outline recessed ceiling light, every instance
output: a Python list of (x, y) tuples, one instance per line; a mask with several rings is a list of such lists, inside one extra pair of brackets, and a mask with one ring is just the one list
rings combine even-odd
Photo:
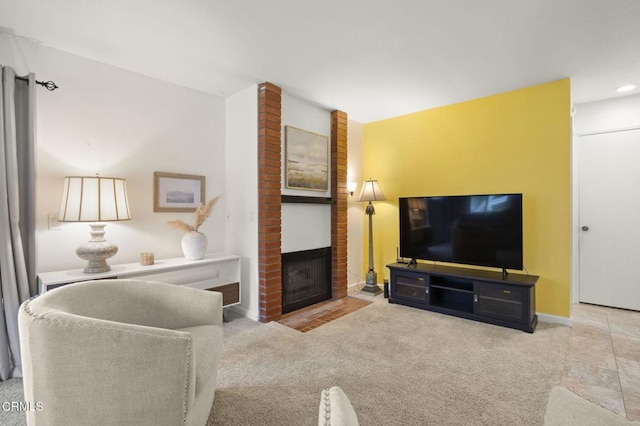
[(615, 91), (620, 93), (634, 90), (637, 86), (635, 85), (623, 85), (625, 86), (618, 87)]

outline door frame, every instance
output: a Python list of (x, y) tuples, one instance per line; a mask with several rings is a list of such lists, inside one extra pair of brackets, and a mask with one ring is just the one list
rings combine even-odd
[(579, 186), (579, 169), (580, 165), (578, 159), (579, 151), (579, 138), (588, 136), (629, 131), (636, 130), (640, 130), (640, 124), (633, 126), (605, 129), (595, 131), (576, 133), (572, 132), (571, 149), (571, 202), (572, 206), (571, 211), (571, 278), (570, 290), (571, 312), (574, 304), (580, 303), (580, 275), (579, 270), (580, 262), (579, 215), (580, 211)]

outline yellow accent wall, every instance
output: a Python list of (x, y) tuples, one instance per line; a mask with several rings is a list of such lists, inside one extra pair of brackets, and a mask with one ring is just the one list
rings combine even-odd
[[(378, 282), (390, 275), (385, 265), (395, 261), (399, 238), (398, 197), (456, 195), (503, 193), (523, 193), (524, 264), (530, 274), (540, 276), (536, 289), (536, 311), (566, 318), (570, 317), (570, 222), (570, 184), (571, 110), (569, 78), (540, 85), (366, 124), (363, 131), (363, 177), (377, 179), (388, 201), (375, 203), (374, 228), (374, 267), (378, 274)], [(365, 231), (364, 258), (368, 258), (368, 238)], [(363, 204), (363, 219), (367, 228)]]

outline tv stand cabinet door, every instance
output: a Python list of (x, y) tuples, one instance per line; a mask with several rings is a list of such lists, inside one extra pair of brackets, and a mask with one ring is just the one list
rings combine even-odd
[(429, 276), (425, 274), (416, 272), (391, 270), (391, 280), (390, 297), (392, 301), (407, 302), (417, 303), (425, 306), (429, 304)]
[(531, 289), (526, 287), (520, 287), (482, 282), (475, 282), (477, 300), (475, 308), (475, 313), (479, 316), (523, 324), (528, 324), (530, 321), (530, 295)]

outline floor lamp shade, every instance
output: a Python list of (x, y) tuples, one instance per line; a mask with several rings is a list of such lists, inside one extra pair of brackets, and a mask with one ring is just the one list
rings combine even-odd
[(384, 201), (387, 199), (382, 192), (378, 183), (377, 180), (368, 179), (364, 182), (361, 191), (358, 201), (360, 202), (371, 201)]
[(112, 270), (105, 260), (116, 254), (118, 249), (116, 245), (107, 241), (104, 237), (105, 222), (114, 221), (122, 221), (131, 219), (127, 196), (126, 179), (96, 176), (92, 177), (65, 177), (62, 199), (58, 220), (62, 222), (90, 222), (91, 232), (91, 240), (76, 250), (76, 255), (89, 262), (83, 272), (92, 273), (106, 272)]

